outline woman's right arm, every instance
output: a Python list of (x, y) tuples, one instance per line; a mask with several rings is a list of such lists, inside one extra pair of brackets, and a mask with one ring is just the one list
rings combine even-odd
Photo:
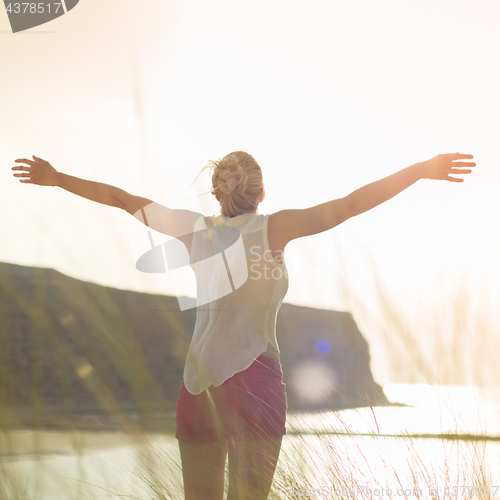
[(333, 200), (307, 209), (283, 210), (272, 214), (269, 219), (269, 231), (273, 234), (278, 248), (284, 248), (289, 241), (298, 238), (319, 233), (330, 229), (353, 217), (369, 210), (383, 203), (406, 189), (418, 180), (423, 178), (456, 182), (463, 182), (462, 178), (453, 177), (453, 174), (466, 174), (471, 173), (471, 169), (466, 167), (474, 167), (476, 163), (459, 161), (465, 159), (472, 159), (473, 155), (457, 153), (453, 154), (442, 154), (424, 162), (415, 164), (380, 180), (371, 183), (360, 188), (343, 198)]

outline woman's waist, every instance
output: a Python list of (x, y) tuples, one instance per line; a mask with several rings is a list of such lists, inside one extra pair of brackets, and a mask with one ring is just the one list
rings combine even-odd
[(269, 343), (268, 342), (267, 350), (260, 355), (262, 356), (273, 359), (273, 360), (280, 361), (280, 353)]

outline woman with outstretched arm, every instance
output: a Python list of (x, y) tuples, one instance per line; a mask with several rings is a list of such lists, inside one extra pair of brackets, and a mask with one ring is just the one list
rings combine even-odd
[[(247, 260), (252, 255), (252, 274), (242, 284), (231, 281), (230, 291), (220, 293), (220, 273), (201, 271), (202, 267), (193, 266), (198, 281), (218, 291), (208, 303), (198, 303), (196, 324), (187, 356), (176, 409), (176, 435), (180, 449), (186, 499), (222, 500), (224, 491), (224, 475), (226, 456), (229, 461), (229, 498), (266, 499), (269, 493), (286, 427), (287, 400), (276, 336), (276, 316), (288, 288), (284, 251), (287, 244), (294, 239), (323, 232), (388, 200), (421, 179), (429, 179), (464, 182), (458, 175), (469, 174), (475, 165), (470, 154), (440, 154), (429, 160), (412, 165), (391, 175), (362, 187), (344, 197), (304, 209), (286, 209), (267, 215), (258, 214), (258, 206), (265, 194), (261, 168), (252, 156), (237, 150), (218, 161), (210, 162), (205, 168), (212, 168), (212, 193), (221, 204), (221, 215), (209, 217), (187, 210), (173, 210), (110, 185), (81, 179), (59, 172), (48, 162), (37, 157), (15, 160), (23, 165), (13, 167), (20, 182), (59, 187), (90, 200), (125, 210), (153, 229), (181, 240), (190, 252), (190, 262), (199, 262), (213, 254), (213, 237), (221, 229), (239, 231)], [(280, 271), (270, 275), (262, 272), (264, 264)]]

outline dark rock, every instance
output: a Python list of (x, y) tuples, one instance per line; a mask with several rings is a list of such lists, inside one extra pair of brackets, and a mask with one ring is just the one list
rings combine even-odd
[[(181, 311), (175, 297), (120, 290), (70, 278), (52, 269), (27, 267), (0, 262), (0, 364), (3, 397), (0, 403), (0, 413), (17, 417), (17, 425), (34, 425), (60, 418), (81, 422), (85, 415), (112, 415), (130, 415), (130, 421), (136, 421), (140, 415), (154, 415), (156, 420), (168, 420), (171, 428), (185, 360), (196, 318), (195, 309)], [(290, 411), (349, 408), (363, 406), (388, 404), (382, 389), (373, 379), (370, 368), (369, 347), (349, 313), (323, 310), (283, 304), (278, 315), (277, 333)]]

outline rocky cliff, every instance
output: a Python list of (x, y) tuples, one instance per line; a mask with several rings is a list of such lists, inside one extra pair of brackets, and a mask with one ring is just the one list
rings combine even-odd
[[(175, 297), (120, 290), (85, 282), (68, 277), (54, 270), (0, 263), (0, 354), (1, 386), (0, 410), (4, 417), (10, 414), (12, 425), (68, 421), (76, 425), (91, 415), (110, 425), (118, 423), (116, 415), (163, 415), (172, 424), (185, 359), (196, 317), (196, 309), (181, 311)], [(374, 381), (371, 373), (369, 347), (350, 314), (283, 304), (278, 315), (277, 333), (290, 411), (325, 409), (339, 409), (388, 403), (381, 387)]]

